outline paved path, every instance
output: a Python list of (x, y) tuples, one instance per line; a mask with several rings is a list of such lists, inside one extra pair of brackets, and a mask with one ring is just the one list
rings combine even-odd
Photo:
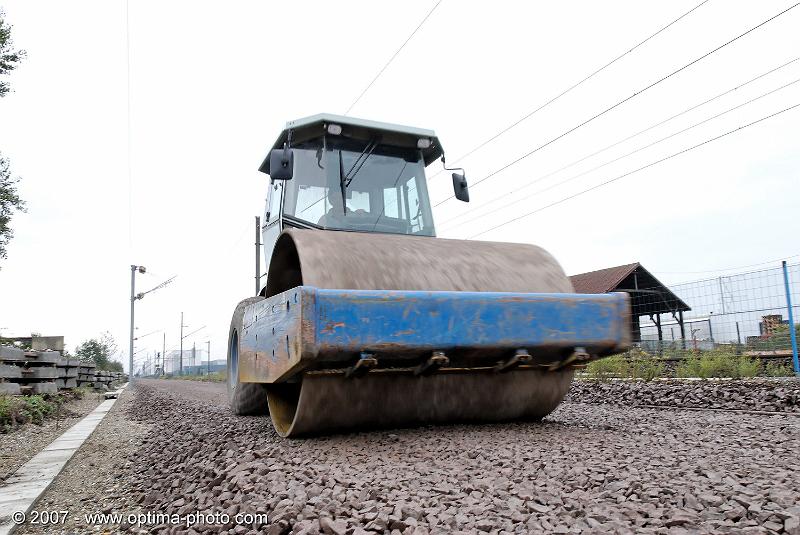
[(117, 399), (110, 399), (103, 402), (93, 411), (65, 432), (42, 451), (21, 467), (0, 486), (0, 535), (6, 535), (13, 532), (19, 520), (23, 520), (42, 494), (51, 484), (77, 450), (92, 433), (114, 404)]

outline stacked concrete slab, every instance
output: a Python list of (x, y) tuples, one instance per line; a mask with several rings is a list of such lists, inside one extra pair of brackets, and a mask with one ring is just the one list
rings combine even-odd
[(128, 375), (123, 372), (108, 372), (112, 375), (113, 381), (111, 382), (122, 383), (123, 383), (127, 381)]
[(95, 370), (96, 366), (94, 363), (84, 362), (80, 362), (78, 369), (77, 384), (82, 387), (93, 387), (95, 382)]
[(95, 388), (101, 390), (108, 390), (111, 383), (114, 379), (112, 372), (97, 370), (95, 373)]
[(0, 393), (9, 394), (33, 394), (56, 393), (57, 387), (56, 382), (59, 372), (56, 366), (61, 358), (60, 351), (27, 351), (11, 346), (0, 346)]
[(72, 358), (62, 357), (57, 364), (58, 374), (56, 381), (57, 388), (60, 390), (66, 390), (74, 388), (77, 386), (77, 380), (79, 373), (80, 361), (72, 356)]

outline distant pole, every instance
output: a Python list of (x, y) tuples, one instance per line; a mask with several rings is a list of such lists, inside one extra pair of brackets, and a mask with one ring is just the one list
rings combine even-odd
[(183, 333), (184, 321), (183, 316), (185, 315), (181, 311), (180, 340), (180, 344), (179, 367), (179, 375), (182, 375), (183, 367)]
[(260, 271), (260, 216), (255, 216), (255, 295), (259, 295), (260, 291), (260, 278), (261, 280)]
[(129, 352), (129, 375), (130, 373), (129, 381), (132, 383), (134, 379), (133, 357), (134, 349), (134, 314), (135, 292), (135, 280), (136, 266), (131, 264), (131, 284), (130, 307), (130, 329)]
[(192, 366), (193, 368), (196, 364), (196, 346), (195, 342), (193, 342), (192, 353)]
[(164, 331), (163, 335), (162, 344), (161, 365), (161, 375), (163, 376), (165, 373), (165, 356), (166, 358), (165, 347), (166, 334)]
[(207, 341), (207, 374), (210, 375), (210, 341), (211, 340)]
[(712, 349), (714, 346), (714, 340), (712, 326), (711, 318), (713, 313), (711, 313), (708, 319), (709, 337), (712, 343)]
[(792, 349), (793, 368), (796, 375), (800, 376), (800, 363), (798, 360), (798, 349), (796, 333), (796, 327), (794, 321), (789, 279), (787, 266), (787, 262), (783, 260), (782, 264), (785, 287), (789, 324), (790, 337)]

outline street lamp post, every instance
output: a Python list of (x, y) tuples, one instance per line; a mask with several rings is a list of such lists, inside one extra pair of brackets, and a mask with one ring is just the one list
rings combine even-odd
[(131, 265), (131, 284), (130, 307), (130, 332), (129, 355), (129, 381), (133, 383), (134, 377), (133, 360), (134, 348), (133, 350), (134, 338), (134, 330), (135, 300), (143, 298), (143, 294), (137, 295), (135, 293), (135, 276), (137, 271), (142, 274), (146, 273), (146, 268), (142, 266)]
[(142, 266), (131, 265), (131, 280), (130, 311), (130, 335), (129, 358), (129, 381), (133, 383), (134, 377), (133, 361), (134, 351), (134, 312), (135, 314), (134, 305), (136, 300), (141, 300), (147, 294), (164, 287), (170, 284), (175, 278), (174, 276), (145, 292), (135, 293), (135, 276), (137, 271), (141, 274), (146, 273), (146, 268)]

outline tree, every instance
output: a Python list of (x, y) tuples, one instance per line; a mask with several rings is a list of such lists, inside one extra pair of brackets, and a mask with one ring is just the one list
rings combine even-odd
[(76, 355), (80, 360), (85, 361), (94, 362), (98, 370), (111, 371), (122, 371), (122, 363), (111, 359), (117, 351), (117, 346), (112, 336), (108, 332), (104, 332), (99, 339), (95, 338), (82, 342), (76, 349)]
[(6, 246), (13, 236), (13, 231), (10, 225), (11, 218), (15, 210), (25, 212), (25, 203), (21, 199), (17, 193), (15, 184), (19, 180), (11, 177), (8, 160), (4, 158), (0, 154), (0, 259), (5, 259), (7, 256)]
[[(13, 236), (13, 232), (10, 226), (11, 216), (16, 211), (25, 211), (25, 205), (17, 193), (15, 184), (20, 180), (11, 176), (9, 161), (0, 155), (0, 259), (7, 258), (6, 246)], [(11, 28), (5, 21), (5, 13), (0, 9), (0, 77), (2, 77), (14, 70), (25, 55), (23, 50), (14, 50), (13, 43), (11, 39)], [(0, 78), (0, 96), (5, 96), (10, 90), (9, 84)]]
[[(11, 27), (5, 21), (5, 13), (0, 9), (0, 76), (5, 76), (17, 67), (19, 62), (25, 57), (25, 51), (21, 50), (14, 50), (13, 43), (11, 37)], [(0, 97), (4, 96), (9, 92), (10, 88), (8, 83), (0, 79)]]

